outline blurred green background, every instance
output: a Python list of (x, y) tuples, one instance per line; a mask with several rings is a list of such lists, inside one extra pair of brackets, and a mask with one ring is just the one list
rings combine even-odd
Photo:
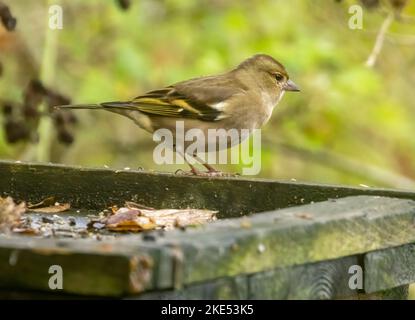
[[(373, 68), (364, 65), (372, 50), (378, 31), (388, 12), (393, 10), (388, 3), (371, 9), (363, 6), (363, 30), (348, 28), (350, 5), (360, 3), (355, 1), (301, 0), (253, 0), (247, 1), (225, 0), (202, 1), (184, 0), (132, 0), (129, 10), (122, 10), (115, 0), (60, 0), (63, 11), (63, 30), (48, 30), (48, 1), (4, 0), (18, 21), (15, 32), (0, 31), (0, 61), (4, 67), (0, 81), (0, 96), (2, 100), (21, 102), (23, 91), (31, 79), (41, 77), (47, 86), (71, 98), (73, 104), (130, 99), (149, 90), (193, 77), (218, 73), (228, 70), (255, 53), (267, 53), (285, 65), (292, 78), (303, 90), (300, 94), (286, 94), (263, 131), (261, 177), (304, 180), (317, 182), (407, 188), (415, 188), (415, 4), (412, 0), (404, 7), (400, 18), (394, 20), (386, 34), (382, 50)], [(138, 128), (129, 120), (111, 113), (87, 110), (76, 112), (80, 122), (71, 129), (75, 141), (69, 146), (57, 142), (55, 129), (45, 131), (53, 144), (46, 157), (53, 162), (100, 167), (106, 165), (116, 168), (142, 168), (160, 171), (174, 171), (181, 166), (158, 166), (153, 163), (153, 144), (151, 135)], [(42, 138), (38, 144), (23, 141), (11, 144), (6, 142), (4, 130), (0, 130), (0, 158), (30, 161), (38, 160), (36, 149), (42, 147)], [(233, 171), (241, 170), (236, 165), (221, 169)], [(46, 41), (47, 33), (55, 41)]]

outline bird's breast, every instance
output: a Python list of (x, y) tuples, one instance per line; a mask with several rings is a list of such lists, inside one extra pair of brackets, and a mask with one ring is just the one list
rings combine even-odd
[(278, 94), (271, 94), (266, 92), (262, 92), (257, 100), (258, 104), (248, 109), (251, 110), (246, 114), (247, 122), (251, 122), (253, 129), (259, 129), (268, 122), (276, 105), (280, 102), (284, 93), (283, 91)]

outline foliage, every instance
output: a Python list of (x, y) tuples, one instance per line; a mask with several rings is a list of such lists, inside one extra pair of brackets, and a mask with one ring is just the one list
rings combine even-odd
[[(402, 17), (393, 21), (386, 35), (383, 48), (373, 69), (364, 65), (371, 51), (379, 28), (389, 7), (363, 8), (363, 30), (348, 28), (348, 7), (356, 1), (253, 0), (249, 1), (221, 0), (208, 1), (174, 0), (155, 1), (149, 0), (133, 0), (128, 10), (121, 10), (115, 1), (60, 0), (64, 11), (64, 28), (58, 32), (58, 53), (54, 77), (46, 85), (71, 98), (72, 102), (83, 103), (129, 99), (148, 90), (200, 75), (219, 73), (232, 67), (250, 55), (260, 52), (272, 55), (285, 65), (292, 78), (303, 89), (300, 94), (286, 94), (263, 131), (261, 176), (335, 183), (362, 184), (401, 187), (414, 187), (415, 173), (415, 90), (415, 19), (407, 16), (415, 15), (415, 3), (411, 0), (402, 11)], [(128, 120), (109, 113), (79, 111), (80, 122), (74, 130), (75, 142), (69, 147), (53, 143), (51, 161), (73, 164), (154, 169), (174, 171), (179, 167), (155, 165), (152, 160), (153, 143), (150, 136)], [(44, 46), (48, 9), (46, 1), (12, 0), (7, 2), (18, 22), (13, 34), (0, 30), (0, 60), (4, 68), (0, 83), (0, 96), (2, 100), (22, 101), (22, 92), (30, 81), (39, 76)], [(0, 135), (0, 157), (19, 160), (34, 160), (33, 143), (6, 144), (3, 131)], [(239, 170), (231, 166), (227, 170)]]

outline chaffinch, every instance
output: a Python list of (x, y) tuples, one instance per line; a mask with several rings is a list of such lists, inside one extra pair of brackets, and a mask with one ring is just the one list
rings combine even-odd
[[(94, 104), (56, 106), (58, 108), (85, 109), (100, 109), (110, 111), (128, 117), (144, 130), (153, 133), (159, 129), (167, 129), (176, 135), (176, 121), (183, 121), (185, 131), (196, 128), (206, 135), (209, 129), (235, 129), (239, 130), (244, 129), (252, 130), (261, 128), (269, 119), (274, 108), (281, 99), (285, 91), (300, 91), (297, 85), (290, 79), (283, 65), (269, 55), (257, 54), (241, 62), (236, 68), (222, 74), (191, 79), (158, 89), (150, 91), (131, 100), (121, 102), (117, 101)], [(208, 170), (206, 174), (214, 175), (220, 173), (200, 158), (195, 158)], [(186, 154), (181, 154), (189, 165), (193, 174), (202, 174), (186, 160)], [(232, 143), (227, 143), (226, 148), (230, 147)]]

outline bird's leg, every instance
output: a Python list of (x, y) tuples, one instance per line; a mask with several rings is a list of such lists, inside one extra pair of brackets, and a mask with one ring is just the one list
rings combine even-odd
[(219, 171), (209, 164), (207, 163), (202, 163), (202, 164), (208, 171), (209, 172), (219, 172)]
[(174, 151), (180, 155), (180, 157), (181, 155), (188, 166), (189, 166), (191, 170), (189, 171), (194, 175), (200, 175), (203, 173), (201, 172), (187, 160), (186, 155), (186, 153), (182, 153), (181, 151), (177, 150), (177, 149), (174, 145)]
[(236, 176), (236, 174), (226, 173), (219, 171), (205, 161), (203, 160), (195, 154), (192, 155), (196, 161), (200, 162), (208, 171), (207, 172), (203, 172), (199, 170), (187, 160), (186, 155), (186, 153), (184, 153), (174, 148), (175, 152), (176, 152), (181, 156), (182, 156), (187, 165), (191, 168), (190, 173), (196, 176), (205, 176), (209, 177), (220, 176)]
[(210, 176), (237, 176), (237, 174), (223, 172), (216, 169), (208, 163), (195, 154), (191, 155), (201, 164), (209, 171), (205, 172), (200, 172), (199, 175)]
[(190, 168), (191, 169), (190, 171), (195, 175), (199, 175), (202, 173), (197, 169), (196, 168), (196, 167), (189, 163), (185, 157), (185, 161)]
[(215, 173), (213, 172), (217, 173), (220, 172), (220, 171), (216, 169), (208, 163), (202, 159), (195, 153), (192, 155), (194, 159), (195, 159), (201, 164), (209, 171), (207, 172)]

